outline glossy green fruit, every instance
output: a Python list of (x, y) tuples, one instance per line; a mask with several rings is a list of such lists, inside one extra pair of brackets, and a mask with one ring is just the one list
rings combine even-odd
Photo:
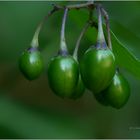
[(99, 103), (105, 106), (108, 106), (109, 104), (105, 97), (106, 96), (102, 93), (98, 94), (95, 94), (94, 96), (95, 98), (98, 102)]
[(33, 80), (40, 76), (40, 75), (43, 70), (43, 60), (41, 55), (39, 51), (35, 48), (31, 48), (29, 49), (25, 51), (24, 51), (19, 60), (19, 67), (24, 76), (29, 80)]
[(54, 92), (57, 95), (63, 97), (71, 97), (76, 87), (78, 81), (79, 71), (78, 64), (74, 59), (72, 56), (68, 55), (59, 55), (53, 58), (52, 58), (48, 66), (48, 81), (51, 88)]
[(127, 81), (121, 74), (117, 72), (115, 75), (111, 84), (104, 92), (105, 93), (105, 97), (109, 104), (113, 107), (118, 109), (124, 106), (127, 102), (129, 98), (130, 94), (130, 89), (129, 85)]
[(115, 62), (115, 58), (111, 50), (106, 47), (103, 47), (105, 48), (98, 46), (100, 47), (92, 47), (86, 51), (80, 63), (80, 68), (82, 79), (86, 87), (90, 90), (95, 94), (97, 94), (104, 90), (110, 84), (115, 73), (116, 67)]
[(77, 99), (81, 97), (84, 93), (85, 91), (85, 87), (81, 78), (81, 75), (79, 75), (79, 77), (77, 85), (71, 97), (73, 99)]

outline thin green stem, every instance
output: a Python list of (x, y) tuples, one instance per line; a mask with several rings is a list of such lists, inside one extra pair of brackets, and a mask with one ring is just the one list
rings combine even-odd
[(45, 22), (48, 18), (49, 17), (55, 12), (60, 10), (69, 9), (69, 10), (74, 9), (88, 8), (91, 9), (94, 7), (94, 1), (90, 1), (85, 3), (80, 4), (76, 4), (64, 6), (56, 5), (54, 3), (53, 8), (47, 15), (40, 23), (37, 28), (35, 32), (32, 40), (30, 45), (32, 46), (30, 47), (35, 47), (35, 48), (39, 47), (39, 41), (38, 40), (39, 34)]
[(107, 34), (108, 38), (107, 36), (108, 40), (108, 46), (112, 51), (112, 46), (111, 39), (110, 30), (109, 17), (107, 13), (103, 7), (101, 7), (101, 11), (105, 19), (106, 23)]
[(68, 9), (67, 7), (64, 11), (64, 15), (62, 21), (61, 33), (60, 44), (60, 52), (68, 52), (68, 51), (65, 39), (65, 27), (67, 15), (68, 11)]
[(39, 34), (45, 22), (46, 21), (47, 21), (50, 16), (55, 12), (59, 10), (58, 8), (54, 6), (52, 10), (47, 14), (45, 18), (43, 18), (43, 19), (38, 26), (35, 32), (32, 40), (30, 45), (32, 45), (30, 46), (36, 48), (39, 47), (39, 41), (38, 40)]
[(105, 43), (104, 33), (103, 32), (102, 21), (102, 17), (101, 12), (100, 5), (97, 6), (98, 16), (98, 31), (97, 42), (103, 43), (104, 41)]
[(42, 26), (42, 21), (37, 28), (35, 32), (32, 40), (30, 45), (32, 46), (30, 47), (37, 48), (39, 46), (39, 42), (38, 39), (40, 31)]
[(76, 61), (78, 58), (78, 52), (80, 45), (81, 40), (83, 37), (85, 33), (91, 24), (93, 20), (93, 11), (94, 7), (93, 7), (89, 9), (89, 18), (85, 25), (84, 26), (80, 34), (76, 43), (74, 51), (73, 56), (75, 59)]
[(74, 51), (73, 56), (75, 59), (76, 60), (77, 60), (78, 48), (79, 50), (80, 43), (83, 36), (87, 30), (90, 25), (90, 23), (88, 21), (83, 28), (78, 39), (76, 43), (76, 46)]

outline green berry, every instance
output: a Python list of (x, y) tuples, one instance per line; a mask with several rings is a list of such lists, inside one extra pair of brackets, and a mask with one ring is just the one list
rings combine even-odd
[(110, 49), (108, 48), (107, 47), (105, 43), (103, 46), (101, 44), (97, 44), (97, 46), (96, 47), (92, 47), (86, 51), (80, 63), (80, 67), (82, 79), (86, 87), (90, 90), (95, 94), (97, 94), (104, 90), (111, 82), (115, 73), (115, 69), (116, 67), (115, 63), (115, 59), (114, 55)]
[(57, 95), (61, 97), (71, 97), (76, 87), (78, 80), (79, 73), (78, 64), (72, 56), (68, 55), (59, 55), (53, 58), (52, 58), (48, 66), (48, 81), (51, 88), (54, 92)]
[(114, 77), (112, 82), (108, 88), (104, 91), (106, 100), (107, 100), (112, 107), (119, 109), (124, 106), (127, 102), (129, 98), (130, 94), (130, 89), (129, 85), (127, 81), (121, 74), (117, 72)]
[(19, 67), (24, 76), (29, 80), (33, 80), (39, 77), (41, 73), (43, 70), (43, 60), (41, 55), (39, 51), (35, 48), (29, 48), (28, 50), (24, 51), (19, 60)]

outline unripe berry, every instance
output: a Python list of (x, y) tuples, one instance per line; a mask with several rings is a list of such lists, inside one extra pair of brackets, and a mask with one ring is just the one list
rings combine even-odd
[(115, 58), (113, 54), (110, 49), (109, 50), (106, 46), (102, 47), (100, 44), (96, 44), (99, 46), (93, 47), (91, 48), (86, 51), (80, 63), (80, 67), (82, 79), (86, 87), (90, 90), (95, 94), (97, 94), (104, 90), (110, 84), (115, 73)]
[(77, 62), (76, 62), (72, 56), (68, 55), (59, 55), (53, 58), (52, 58), (48, 66), (48, 81), (51, 88), (54, 92), (57, 95), (63, 97), (71, 97), (76, 87), (78, 81), (79, 71)]
[(116, 72), (116, 73), (111, 84), (110, 85), (104, 92), (105, 98), (112, 107), (119, 109), (124, 106), (127, 102), (129, 98), (130, 94), (130, 89), (129, 85), (127, 81), (120, 73)]
[(19, 60), (19, 67), (21, 71), (28, 80), (33, 80), (39, 77), (41, 73), (43, 70), (43, 61), (42, 57), (40, 53), (37, 49), (38, 48), (29, 48), (28, 50), (24, 51)]

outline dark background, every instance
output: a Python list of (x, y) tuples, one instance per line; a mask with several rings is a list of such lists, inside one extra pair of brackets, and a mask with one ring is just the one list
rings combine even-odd
[[(102, 2), (110, 17), (111, 27), (112, 30), (123, 45), (122, 47), (126, 48), (136, 60), (134, 64), (121, 49), (116, 47), (114, 51), (118, 49), (118, 62), (121, 67), (121, 71), (131, 85), (131, 96), (127, 104), (122, 109), (118, 110), (100, 105), (93, 97), (92, 93), (86, 91), (83, 97), (75, 101), (66, 99), (62, 99), (54, 95), (48, 86), (46, 68), (40, 78), (31, 82), (25, 79), (18, 69), (18, 59), (21, 54), (29, 45), (35, 30), (38, 24), (51, 8), (51, 3), (68, 4), (73, 2), (0, 2), (0, 138), (140, 138), (140, 60), (140, 2)], [(52, 16), (45, 25), (42, 30), (39, 37), (40, 46), (45, 63), (47, 69), (47, 64), (51, 57), (57, 53), (59, 46), (61, 21), (62, 19), (63, 12), (61, 11)], [(84, 24), (88, 17), (85, 10), (78, 11), (74, 10), (69, 12), (69, 15), (66, 26), (66, 37), (69, 50), (71, 54), (78, 36)], [(83, 52), (91, 45), (95, 43), (96, 39), (96, 33), (95, 29), (90, 29), (82, 40), (79, 53), (79, 57), (82, 56)]]

